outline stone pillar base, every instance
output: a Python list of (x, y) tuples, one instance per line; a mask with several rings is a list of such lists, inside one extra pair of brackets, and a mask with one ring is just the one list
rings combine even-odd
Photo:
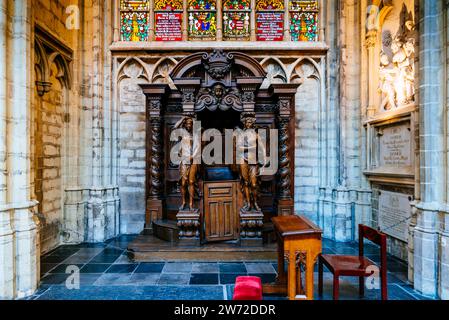
[(200, 213), (199, 209), (181, 209), (177, 214), (177, 225), (179, 229), (179, 242), (185, 244), (200, 245)]

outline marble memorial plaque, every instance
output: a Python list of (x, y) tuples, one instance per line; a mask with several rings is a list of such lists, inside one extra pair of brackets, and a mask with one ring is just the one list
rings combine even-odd
[(382, 130), (382, 135), (380, 139), (380, 158), (379, 165), (382, 167), (403, 167), (412, 166), (411, 134), (408, 123), (389, 127)]
[(378, 221), (380, 230), (385, 233), (393, 237), (401, 240), (407, 242), (407, 238), (409, 219), (411, 215), (411, 207), (410, 202), (411, 196), (406, 194), (386, 191), (381, 191), (379, 198)]

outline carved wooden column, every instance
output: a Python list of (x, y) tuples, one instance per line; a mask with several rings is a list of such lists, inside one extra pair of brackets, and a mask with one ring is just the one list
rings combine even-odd
[[(240, 220), (240, 236), (241, 244), (247, 246), (257, 246), (262, 244), (262, 232), (264, 215), (261, 210), (240, 208), (239, 214)], [(238, 86), (241, 93), (241, 99), (244, 112), (241, 114), (255, 119), (255, 112), (254, 114), (255, 107), (256, 93), (263, 81), (263, 78), (257, 78), (253, 77), (249, 78), (243, 77), (236, 77), (237, 86)]]
[(294, 202), (293, 198), (294, 186), (294, 160), (294, 128), (295, 110), (294, 106), (295, 100), (294, 98), (299, 84), (272, 84), (271, 87), (273, 94), (277, 95), (279, 103), (278, 104), (279, 109), (278, 120), (279, 139), (278, 144), (279, 152), (278, 175), (277, 206), (278, 215), (290, 215), (294, 213)]
[(147, 196), (144, 234), (152, 234), (153, 230), (152, 222), (163, 218), (164, 203), (163, 186), (163, 172), (164, 174), (163, 159), (163, 110), (162, 105), (168, 89), (168, 85), (164, 84), (145, 84), (141, 86), (146, 97), (147, 125), (147, 155), (146, 184)]
[[(195, 245), (200, 245), (200, 223), (201, 213), (198, 207), (180, 208), (176, 216), (177, 220), (177, 225), (179, 229), (179, 242)], [(193, 119), (195, 116), (194, 112), (197, 92), (202, 80), (198, 78), (191, 78), (189, 79), (174, 79), (174, 83), (182, 95), (182, 101), (184, 116), (186, 116)]]

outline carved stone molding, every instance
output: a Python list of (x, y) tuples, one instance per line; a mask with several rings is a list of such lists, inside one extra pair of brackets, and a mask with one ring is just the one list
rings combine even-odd
[(73, 51), (48, 31), (36, 24), (35, 31), (35, 37), (34, 41), (35, 53), (35, 73), (36, 77), (35, 84), (39, 97), (50, 91), (52, 84), (50, 80), (51, 74), (51, 68), (53, 64), (56, 64), (58, 71), (57, 77), (63, 84), (66, 88), (70, 89), (72, 84), (72, 77), (70, 65), (73, 59)]
[(238, 111), (242, 111), (242, 100), (239, 93), (238, 89), (234, 88), (228, 88), (217, 82), (213, 87), (209, 88), (204, 88), (200, 89), (195, 105), (195, 111), (200, 111), (206, 108), (211, 111), (219, 110), (226, 111), (232, 108)]

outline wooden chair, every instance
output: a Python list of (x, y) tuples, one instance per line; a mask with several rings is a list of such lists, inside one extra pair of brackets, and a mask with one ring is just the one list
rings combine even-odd
[(382, 300), (387, 300), (387, 267), (386, 244), (386, 235), (376, 230), (364, 225), (359, 224), (359, 256), (337, 255), (332, 255), (324, 254), (319, 256), (319, 295), (322, 296), (323, 288), (323, 264), (333, 273), (333, 299), (338, 301), (339, 295), (339, 276), (359, 276), (359, 293), (362, 298), (364, 295), (364, 278), (372, 275), (374, 271), (367, 271), (368, 266), (376, 265), (374, 262), (364, 256), (364, 248), (363, 244), (364, 238), (366, 238), (380, 246), (380, 253), (381, 261), (380, 266), (381, 288), (381, 294)]

